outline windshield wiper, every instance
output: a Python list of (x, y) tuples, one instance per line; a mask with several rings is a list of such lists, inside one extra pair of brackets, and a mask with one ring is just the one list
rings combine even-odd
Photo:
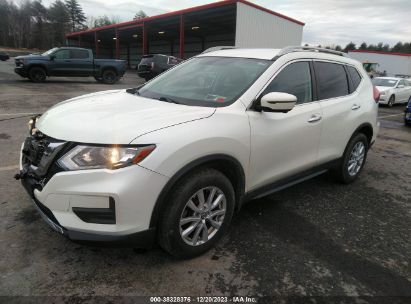
[(177, 101), (167, 97), (161, 97), (159, 98), (158, 99), (158, 100), (167, 102), (172, 103), (179, 104), (181, 103)]

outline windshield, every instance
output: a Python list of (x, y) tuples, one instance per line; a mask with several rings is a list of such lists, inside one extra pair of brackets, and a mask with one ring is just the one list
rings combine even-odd
[(253, 83), (272, 63), (272, 61), (259, 59), (216, 57), (197, 57), (186, 62), (170, 70), (151, 81), (138, 90), (138, 94), (145, 97), (189, 105), (218, 107), (227, 105), (233, 102), (241, 96)]
[(53, 48), (41, 54), (43, 56), (47, 56), (51, 54), (59, 48)]
[(393, 87), (396, 85), (397, 81), (398, 80), (393, 79), (375, 78), (372, 81), (375, 86)]

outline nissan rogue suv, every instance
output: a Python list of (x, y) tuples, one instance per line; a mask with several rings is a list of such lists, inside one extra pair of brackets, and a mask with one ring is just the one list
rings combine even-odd
[(361, 64), (337, 52), (317, 48), (292, 47), (283, 49), (224, 49), (205, 52), (178, 65), (135, 89), (105, 91), (81, 96), (59, 103), (40, 116), (30, 120), (30, 135), (22, 145), (20, 172), (16, 177), (21, 180), (43, 218), (55, 230), (73, 240), (88, 241), (110, 241), (133, 246), (148, 246), (156, 241), (169, 253), (178, 257), (193, 257), (210, 249), (226, 232), (234, 213), (246, 202), (331, 170), (336, 179), (344, 183), (351, 183), (358, 177), (364, 166), (368, 151), (376, 138), (379, 126), (377, 122), (378, 95)]

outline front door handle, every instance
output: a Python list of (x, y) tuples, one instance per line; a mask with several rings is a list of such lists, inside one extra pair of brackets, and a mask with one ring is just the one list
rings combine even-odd
[(351, 109), (353, 110), (357, 110), (361, 108), (361, 106), (356, 104), (354, 104)]
[(322, 119), (321, 115), (317, 114), (313, 114), (308, 121), (310, 123), (316, 122), (321, 120)]

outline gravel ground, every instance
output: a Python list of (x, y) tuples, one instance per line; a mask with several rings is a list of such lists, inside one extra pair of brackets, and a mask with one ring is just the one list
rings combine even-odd
[[(298, 299), (302, 303), (309, 299), (317, 301), (356, 301), (360, 303), (390, 303), (411, 301), (411, 129), (402, 125), (403, 106), (380, 109), (381, 130), (377, 141), (370, 152), (365, 169), (359, 179), (351, 185), (336, 184), (326, 174), (264, 198), (252, 201), (244, 207), (235, 219), (229, 232), (215, 249), (200, 257), (185, 261), (175, 260), (158, 248), (143, 252), (131, 249), (99, 248), (76, 244), (51, 231), (36, 212), (21, 185), (12, 178), (17, 171), (19, 148), (27, 133), (27, 114), (42, 112), (59, 101), (86, 93), (109, 89), (131, 87), (142, 81), (131, 71), (127, 73), (123, 80), (113, 86), (96, 83), (93, 78), (53, 78), (44, 84), (35, 84), (14, 74), (12, 60), (0, 64), (0, 296), (77, 296), (89, 298), (93, 296), (206, 296), (212, 295), (270, 297), (281, 300)], [(18, 298), (0, 298), (10, 303)]]

